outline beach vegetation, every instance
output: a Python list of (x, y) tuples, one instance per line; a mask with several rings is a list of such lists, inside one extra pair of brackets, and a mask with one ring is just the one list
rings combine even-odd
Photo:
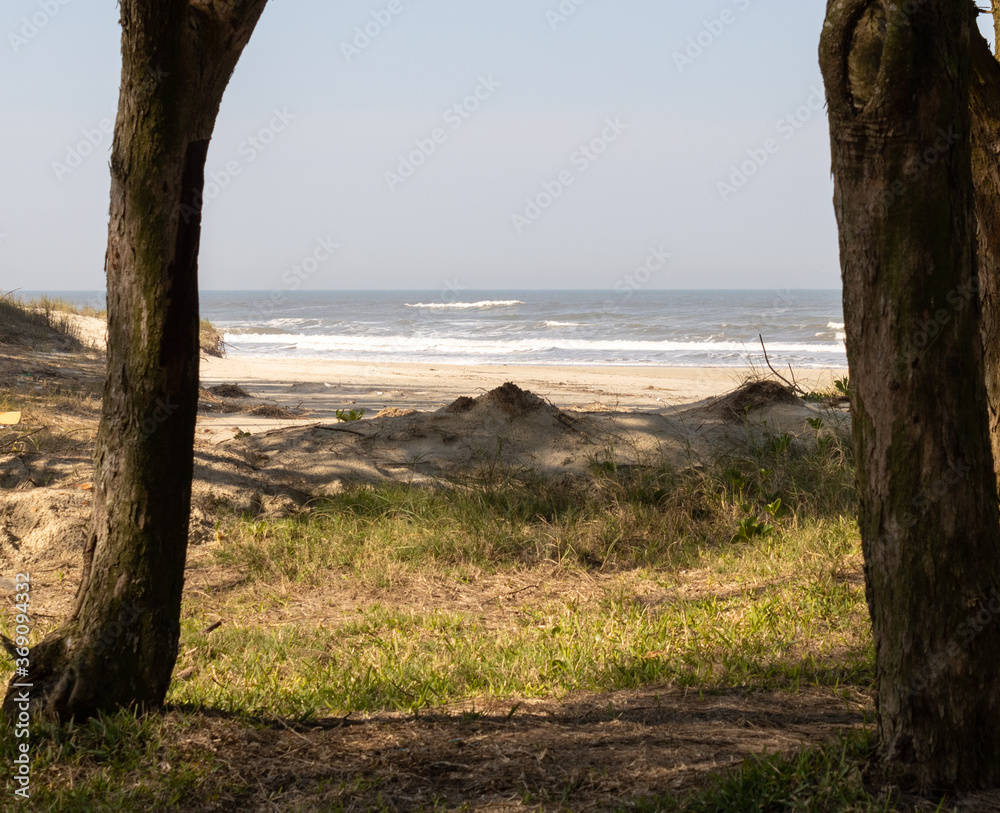
[(51, 307), (51, 303), (26, 302), (11, 293), (0, 295), (0, 343), (25, 346), (43, 350), (50, 349), (73, 350), (81, 346), (78, 332), (71, 320), (66, 318), (66, 313), (56, 308)]
[(223, 333), (217, 328), (207, 319), (201, 318), (199, 321), (199, 345), (201, 352), (208, 356), (217, 357), (224, 357), (226, 350), (226, 342), (225, 344)]
[(79, 305), (60, 298), (44, 295), (38, 298), (30, 300), (26, 303), (26, 307), (49, 315), (58, 314), (65, 314), (76, 315), (106, 320), (107, 316), (106, 309), (98, 309), (86, 304)]
[[(762, 444), (766, 459), (725, 458), (707, 468), (633, 467), (604, 468), (591, 483), (552, 481), (521, 470), (492, 470), (488, 480), (456, 482), (444, 490), (404, 484), (355, 485), (285, 520), (231, 516), (220, 522), (219, 545), (202, 565), (236, 571), (243, 586), (222, 606), (207, 608), (186, 622), (182, 640), (193, 653), (182, 663), (200, 674), (178, 687), (177, 701), (258, 713), (269, 703), (274, 711), (275, 674), (263, 664), (281, 664), (280, 713), (291, 716), (431, 707), (483, 696), (542, 696), (580, 690), (605, 691), (659, 681), (688, 686), (865, 685), (871, 679), (863, 591), (842, 578), (858, 561), (849, 456), (819, 452), (779, 455)], [(401, 608), (393, 597), (428, 579), (465, 585), (541, 572), (554, 584), (594, 573), (609, 584), (594, 596), (521, 601), (499, 628), (478, 615), (443, 607)], [(294, 592), (325, 592), (340, 583), (375, 598), (335, 627), (261, 629), (251, 620), (260, 607), (292, 600)], [(642, 595), (654, 585), (668, 593), (694, 570), (739, 588), (722, 600), (712, 590), (692, 601), (668, 600), (651, 611)], [(245, 619), (204, 645), (196, 633), (216, 615)], [(297, 665), (293, 652), (325, 652), (322, 662)], [(854, 653), (835, 664), (830, 646), (842, 653)], [(758, 593), (745, 587), (763, 581), (769, 585)], [(802, 631), (811, 627), (825, 632), (813, 639)], [(281, 593), (258, 603), (277, 584)]]

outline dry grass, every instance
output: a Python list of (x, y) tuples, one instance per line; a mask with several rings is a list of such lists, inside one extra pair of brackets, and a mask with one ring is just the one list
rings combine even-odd
[(0, 297), (0, 344), (4, 344), (46, 351), (56, 350), (61, 351), (79, 350), (82, 346), (72, 323), (61, 311), (45, 306), (38, 306), (34, 303), (26, 303), (8, 294)]
[(225, 343), (223, 339), (223, 335), (208, 319), (201, 319), (199, 326), (199, 341), (202, 352), (209, 356), (218, 357), (223, 357), (225, 354)]

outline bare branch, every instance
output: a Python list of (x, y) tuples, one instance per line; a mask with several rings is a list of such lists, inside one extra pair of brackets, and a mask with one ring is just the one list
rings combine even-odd
[[(761, 334), (759, 334), (759, 338), (763, 351), (766, 364), (773, 374), (794, 391), (801, 395), (805, 395), (805, 393), (794, 381), (794, 374), (792, 377), (792, 381), (790, 381), (783, 376), (774, 369), (769, 360), (764, 342)], [(789, 365), (789, 369), (791, 373), (791, 368)]]

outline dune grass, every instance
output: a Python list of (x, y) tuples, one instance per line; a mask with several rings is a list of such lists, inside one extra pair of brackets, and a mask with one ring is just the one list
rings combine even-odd
[(80, 345), (78, 331), (64, 312), (46, 305), (36, 306), (37, 303), (25, 302), (13, 295), (0, 295), (0, 343), (11, 343), (47, 349), (49, 345), (55, 344), (64, 348), (74, 348)]
[[(25, 301), (11, 294), (0, 295), (0, 342), (14, 342), (34, 345), (55, 339), (63, 339), (74, 347), (80, 344), (79, 330), (67, 316), (81, 316), (107, 320), (107, 311), (87, 305), (80, 305), (55, 297), (44, 295), (39, 298)], [(202, 352), (209, 356), (222, 357), (226, 353), (222, 334), (208, 319), (199, 319), (199, 342)]]
[(55, 297), (44, 295), (37, 299), (31, 300), (26, 303), (27, 308), (49, 315), (58, 314), (70, 314), (107, 320), (107, 309), (97, 309), (89, 305), (80, 305)]
[(207, 355), (215, 357), (223, 357), (225, 354), (225, 343), (223, 339), (223, 335), (209, 320), (202, 318), (199, 322), (199, 342), (201, 351)]

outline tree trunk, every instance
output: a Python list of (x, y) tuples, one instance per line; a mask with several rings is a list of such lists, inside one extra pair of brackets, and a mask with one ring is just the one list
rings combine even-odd
[(884, 777), (915, 787), (969, 789), (1000, 784), (1000, 522), (988, 427), (982, 341), (980, 333), (970, 135), (970, 38), (975, 19), (968, 0), (926, 0), (908, 5), (881, 0), (830, 0), (819, 52), (829, 105), (835, 191), (834, 202), (839, 229), (848, 356), (866, 585), (876, 652), (876, 697), (880, 763)]
[[(990, 53), (987, 41), (976, 31), (973, 36), (973, 75), (971, 95), (972, 142), (972, 168), (975, 192), (978, 239), (979, 285), (985, 365), (985, 377), (988, 396), (990, 436), (997, 480), (1000, 484), (1000, 264), (1000, 149), (1000, 65)], [(1000, 5), (994, 11), (995, 21), (1000, 21)]]
[(993, 2), (992, 7), (992, 13), (994, 24), (995, 52), (997, 59), (1000, 59), (1000, 6)]
[[(197, 264), (205, 157), (224, 90), (267, 0), (121, 0), (123, 74), (111, 161), (112, 184), (107, 259), (109, 346), (101, 422), (96, 445), (92, 519), (75, 611), (67, 623), (30, 651), (31, 705), (66, 720), (120, 707), (155, 708), (163, 702), (176, 658), (188, 528), (198, 381), (198, 303)], [(8, 688), (8, 709), (15, 692)]]

